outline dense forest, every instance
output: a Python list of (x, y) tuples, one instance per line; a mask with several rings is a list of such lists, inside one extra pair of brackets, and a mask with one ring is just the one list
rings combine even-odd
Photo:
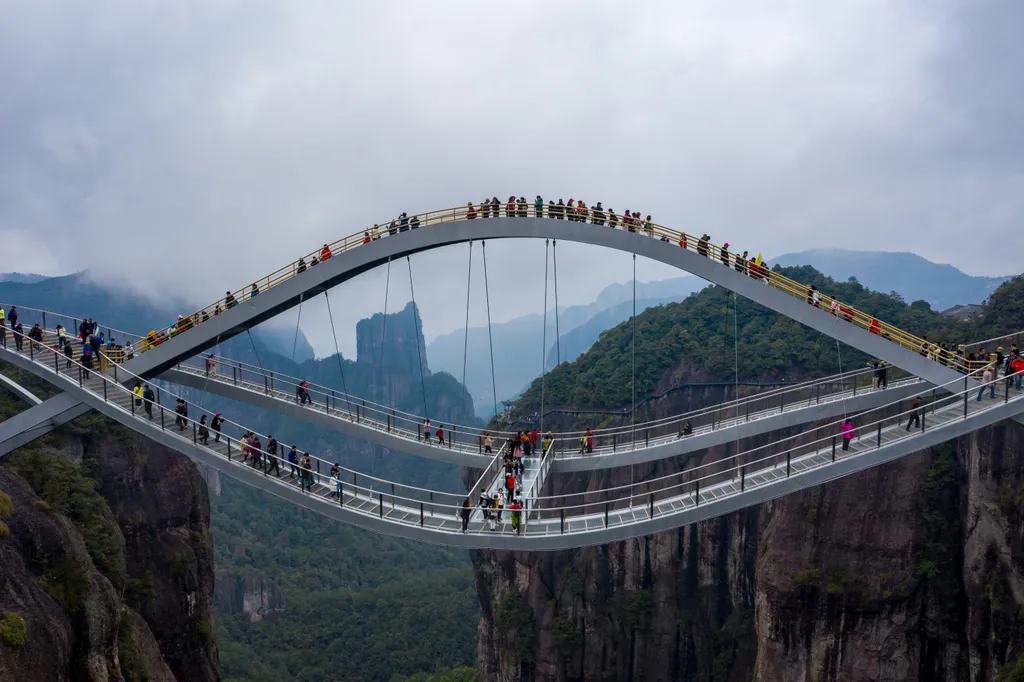
[[(798, 377), (823, 376), (863, 366), (869, 357), (818, 332), (719, 287), (713, 285), (680, 301), (647, 309), (635, 318), (635, 389), (638, 400), (674, 384), (670, 370), (677, 368), (697, 369), (714, 380), (731, 380), (738, 376), (741, 381), (788, 381)], [(607, 331), (579, 360), (563, 363), (549, 372), (543, 383), (545, 407), (620, 408), (631, 404), (634, 371), (633, 322), (632, 318)], [(868, 290), (856, 281), (836, 282), (808, 266), (775, 269), (793, 279), (807, 284), (863, 310), (871, 311), (884, 321), (937, 341), (964, 341), (974, 336), (964, 336), (968, 329), (951, 329), (951, 322), (921, 300), (908, 305), (896, 292), (886, 294)], [(529, 413), (540, 409), (542, 385), (538, 378), (516, 404), (519, 413)]]

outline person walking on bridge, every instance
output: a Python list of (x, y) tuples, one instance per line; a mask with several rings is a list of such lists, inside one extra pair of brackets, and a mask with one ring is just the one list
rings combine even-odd
[(843, 442), (843, 451), (848, 451), (851, 440), (856, 437), (853, 425), (850, 419), (846, 418), (841, 426), (841, 434)]
[(132, 390), (133, 394), (134, 406), (137, 410), (143, 407), (143, 389), (140, 381), (136, 381), (135, 385)]
[(184, 431), (186, 425), (187, 411), (187, 406), (184, 400), (178, 397), (175, 408), (176, 416), (175, 424), (179, 427), (179, 431)]
[(444, 435), (444, 429), (443, 424), (439, 424), (436, 433), (437, 438), (439, 446), (443, 447), (446, 445)]
[(910, 431), (914, 428), (918, 428), (920, 425), (920, 416), (922, 401), (920, 396), (916, 396), (910, 408), (908, 423), (906, 427), (906, 431)]
[(989, 364), (985, 368), (982, 374), (982, 385), (979, 390), (977, 398), (977, 401), (981, 401), (986, 388), (988, 388), (990, 392), (990, 397), (994, 399), (995, 395), (994, 377), (993, 365)]
[(223, 423), (223, 419), (220, 412), (216, 413), (211, 421), (211, 427), (215, 433), (215, 443), (219, 443), (221, 435), (221, 431)]
[(535, 217), (539, 218), (543, 217), (544, 207), (544, 201), (540, 195), (537, 195), (535, 199), (534, 205)]
[(209, 438), (209, 430), (207, 424), (207, 415), (203, 414), (200, 420), (198, 434), (198, 439), (204, 446), (208, 446)]
[[(145, 411), (149, 420), (152, 421), (153, 417), (152, 408), (155, 399), (155, 395), (150, 385), (146, 384), (143, 391), (143, 400)], [(66, 348), (70, 348), (70, 345)], [(70, 355), (69, 357), (69, 363), (70, 361)]]
[(460, 513), (462, 523), (461, 532), (465, 533), (467, 531), (471, 513), (471, 506), (470, 501), (467, 497), (463, 502)]
[(313, 482), (313, 475), (311, 458), (309, 454), (305, 453), (303, 457), (301, 466), (302, 470), (302, 480), (301, 487), (310, 493)]
[(325, 243), (322, 248), (320, 252), (320, 261), (323, 262), (331, 258), (332, 256), (332, 252), (329, 246)]
[(272, 434), (268, 434), (268, 439), (265, 450), (266, 454), (265, 461), (265, 467), (264, 472), (269, 474), (272, 469), (279, 477), (280, 473), (278, 458), (278, 443)]
[(293, 445), (289, 451), (288, 455), (288, 460), (290, 467), (289, 479), (291, 479), (300, 474), (299, 467), (299, 460), (296, 446)]

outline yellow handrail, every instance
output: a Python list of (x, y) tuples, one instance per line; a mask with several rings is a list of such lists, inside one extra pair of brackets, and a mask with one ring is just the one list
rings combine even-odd
[[(596, 229), (609, 229), (615, 219), (615, 227), (662, 240), (674, 246), (683, 247), (733, 268), (746, 275), (765, 281), (768, 285), (810, 303), (907, 349), (933, 359), (955, 370), (968, 373), (987, 363), (979, 361), (970, 362), (962, 354), (962, 344), (957, 345), (959, 352), (951, 352), (820, 292), (816, 302), (811, 288), (768, 269), (767, 265), (756, 265), (753, 259), (742, 259), (739, 254), (672, 228), (610, 212), (607, 208), (599, 212), (590, 206), (582, 212), (570, 213), (562, 206), (544, 205), (539, 211), (531, 201), (524, 208), (518, 207), (510, 213), (516, 217), (524, 216), (571, 220), (594, 223)], [(399, 218), (347, 236), (306, 255), (234, 292), (226, 292), (225, 296), (141, 342), (137, 351), (144, 352), (166, 340), (190, 329), (250, 298), (253, 284), (261, 294), (326, 260), (364, 244), (366, 237), (394, 236), (398, 233), (448, 223), (482, 218), (483, 206), (471, 205), (442, 209)], [(508, 217), (510, 212), (503, 201), (496, 210), (491, 208), (489, 212), (496, 217)]]

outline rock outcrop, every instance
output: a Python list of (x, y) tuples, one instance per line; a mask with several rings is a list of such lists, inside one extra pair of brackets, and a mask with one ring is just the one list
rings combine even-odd
[[(877, 468), (732, 515), (672, 531), (597, 548), (539, 554), (475, 551), (474, 563), (482, 610), (479, 632), (479, 664), (485, 680), (498, 682), (600, 680), (745, 680), (817, 682), (923, 680), (994, 682), (1024, 647), (1024, 426), (1007, 422)], [(557, 490), (585, 489), (629, 478), (629, 473), (617, 470), (553, 482)]]
[(0, 489), (11, 498), (10, 512), (4, 520), (10, 535), (0, 538), (0, 614), (13, 614), (24, 623), (25, 639), (20, 646), (0, 636), (0, 679), (22, 680), (219, 680), (218, 657), (212, 630), (213, 560), (207, 487), (192, 463), (183, 456), (155, 445), (93, 414), (12, 454), (0, 467)]
[(252, 622), (259, 621), (270, 613), (284, 611), (285, 607), (285, 593), (277, 580), (269, 579), (260, 573), (253, 571), (241, 573), (220, 574), (215, 592), (215, 606), (220, 613), (246, 613)]

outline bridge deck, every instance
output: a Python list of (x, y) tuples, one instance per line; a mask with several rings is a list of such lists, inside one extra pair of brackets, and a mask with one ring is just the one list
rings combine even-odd
[[(336, 481), (316, 471), (308, 493), (296, 483), (285, 461), (278, 473), (251, 466), (238, 458), (238, 442), (229, 437), (205, 445), (197, 439), (196, 422), (189, 420), (181, 431), (174, 426), (175, 413), (160, 407), (152, 420), (133, 406), (130, 391), (106, 376), (74, 368), (71, 372), (61, 371), (65, 364), (45, 348), (30, 355), (28, 343), (23, 354), (9, 348), (0, 351), (0, 357), (51, 382), (124, 425), (238, 479), (307, 508), (378, 532), (451, 546), (541, 550), (594, 545), (663, 530), (724, 514), (891, 460), (1024, 412), (1022, 394), (1008, 388), (995, 399), (974, 400), (973, 396), (956, 394), (933, 403), (923, 429), (905, 430), (900, 417), (880, 424), (877, 432), (865, 433), (848, 452), (819, 443), (806, 452), (807, 444), (765, 456), (747, 452), (720, 463), (720, 468), (693, 480), (681, 479), (658, 489), (653, 481), (630, 486), (628, 492), (610, 500), (555, 506), (560, 500), (533, 496), (533, 513), (520, 534), (513, 533), (506, 516), (498, 530), (491, 531), (481, 522), (471, 520), (466, 532), (462, 532), (458, 504), (420, 501), (376, 487)], [(329, 496), (340, 488), (340, 496)]]

